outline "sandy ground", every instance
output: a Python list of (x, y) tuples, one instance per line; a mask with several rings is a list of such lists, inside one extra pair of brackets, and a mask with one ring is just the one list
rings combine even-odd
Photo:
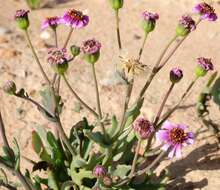
[[(47, 16), (62, 15), (65, 10), (71, 7), (77, 9), (86, 11), (91, 19), (89, 26), (82, 30), (75, 30), (70, 43), (80, 45), (83, 40), (95, 37), (102, 43), (102, 52), (100, 60), (97, 64), (97, 73), (100, 83), (101, 101), (104, 112), (120, 114), (124, 96), (124, 85), (114, 85), (113, 77), (114, 65), (118, 55), (114, 25), (114, 15), (105, 0), (76, 0), (60, 4), (52, 8), (45, 8), (30, 12), (31, 28), (31, 34), (34, 44), (37, 48), (39, 56), (47, 73), (52, 77), (52, 72), (45, 58), (47, 48), (54, 44), (53, 35), (48, 29), (50, 38), (46, 40), (41, 38), (40, 25), (43, 18)], [(169, 189), (192, 189), (215, 190), (220, 189), (220, 152), (217, 148), (217, 142), (210, 132), (203, 128), (196, 115), (194, 104), (200, 90), (207, 78), (204, 78), (197, 83), (193, 92), (184, 104), (185, 108), (175, 113), (170, 120), (174, 122), (187, 123), (192, 131), (201, 130), (194, 145), (184, 149), (184, 157), (180, 160), (165, 161), (161, 164), (171, 170), (172, 178)], [(149, 37), (142, 59), (143, 63), (152, 67), (162, 49), (173, 35), (178, 19), (182, 14), (190, 12), (196, 1), (192, 0), (127, 0), (123, 9), (120, 14), (121, 18), (121, 30), (124, 53), (130, 56), (136, 56), (142, 41), (143, 33), (140, 27), (140, 13), (145, 10), (158, 12), (160, 16), (156, 29)], [(220, 58), (220, 22), (212, 23), (204, 21), (198, 27), (188, 38), (172, 58), (169, 63), (155, 79), (145, 96), (145, 103), (142, 110), (143, 115), (151, 119), (157, 110), (162, 98), (169, 86), (168, 72), (172, 67), (180, 66), (184, 71), (184, 78), (176, 88), (166, 104), (166, 109), (172, 106), (179, 98), (193, 78), (193, 70), (196, 58), (201, 56), (212, 57), (216, 70), (220, 70), (218, 62)], [(0, 87), (8, 80), (15, 80), (18, 88), (23, 87), (37, 100), (41, 100), (38, 91), (45, 84), (31, 54), (27, 46), (22, 32), (15, 27), (13, 16), (16, 9), (27, 8), (23, 0), (7, 0), (0, 4)], [(1, 108), (3, 113), (9, 139), (16, 137), (19, 141), (23, 154), (34, 159), (38, 159), (31, 149), (30, 140), (31, 132), (36, 125), (43, 125), (48, 128), (53, 128), (52, 124), (47, 122), (36, 110), (33, 106), (28, 103), (6, 95), (1, 90), (0, 95)], [(75, 90), (91, 105), (95, 105), (95, 95), (90, 66), (78, 58), (71, 65), (68, 71), (68, 77)], [(67, 132), (82, 116), (87, 116), (92, 121), (93, 119), (85, 109), (80, 113), (74, 112), (74, 105), (76, 101), (71, 95), (63, 83), (61, 83), (61, 93), (66, 104), (61, 118)], [(133, 101), (147, 77), (142, 75), (136, 79), (133, 95)], [(61, 26), (58, 31), (60, 45), (64, 42), (68, 33), (68, 27)], [(212, 112), (215, 118), (220, 118), (219, 110), (217, 109)], [(220, 6), (215, 3), (216, 12), (220, 15)], [(25, 167), (29, 165), (24, 162)]]

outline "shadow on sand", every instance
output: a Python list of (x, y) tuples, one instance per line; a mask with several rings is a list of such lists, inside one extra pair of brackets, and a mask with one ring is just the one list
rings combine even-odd
[(220, 154), (217, 154), (218, 150), (218, 144), (216, 143), (214, 144), (206, 144), (196, 149), (189, 154), (186, 158), (182, 159), (170, 164), (167, 168), (170, 171), (171, 175), (171, 181), (168, 186), (167, 189), (172, 190), (188, 190), (199, 189), (204, 187), (208, 185), (208, 179), (206, 178), (202, 178), (201, 176), (201, 180), (196, 182), (186, 182), (184, 176), (185, 176), (190, 172), (194, 170), (201, 170), (205, 172), (209, 170), (219, 170), (220, 168)]

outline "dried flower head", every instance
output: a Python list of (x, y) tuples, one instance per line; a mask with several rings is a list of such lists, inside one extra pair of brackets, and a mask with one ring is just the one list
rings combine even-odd
[(179, 159), (182, 155), (181, 151), (183, 147), (184, 146), (188, 145), (193, 144), (194, 140), (194, 134), (191, 132), (186, 132), (186, 130), (188, 127), (188, 126), (181, 124), (174, 124), (167, 121), (166, 121), (160, 130), (156, 133), (156, 137), (158, 141), (163, 143), (164, 144), (162, 148), (162, 149), (166, 151), (169, 149), (170, 151), (168, 156), (171, 158), (175, 156)]
[(141, 139), (147, 139), (152, 133), (155, 130), (151, 122), (147, 120), (144, 118), (139, 118), (139, 120), (138, 118), (133, 126), (134, 131), (139, 135)]
[(183, 71), (181, 69), (177, 68), (173, 68), (170, 72), (170, 78), (171, 82), (176, 83), (180, 81), (182, 79), (183, 75)]
[(210, 5), (204, 2), (198, 4), (194, 7), (193, 11), (194, 9), (194, 12), (199, 13), (201, 15), (201, 19), (206, 19), (210, 21), (214, 21), (218, 19), (216, 18), (218, 18), (216, 12), (215, 14), (215, 9)]
[(43, 22), (41, 28), (43, 30), (49, 27), (53, 28), (51, 29), (56, 29), (56, 28), (61, 22), (61, 18), (56, 16), (52, 17), (47, 17)]
[(16, 84), (12, 81), (8, 81), (4, 84), (3, 89), (6, 93), (11, 94), (11, 95), (16, 93)]
[(93, 170), (93, 175), (98, 178), (102, 178), (106, 176), (107, 174), (107, 172), (104, 166), (100, 165), (97, 165)]
[(89, 21), (89, 17), (86, 15), (85, 15), (80, 11), (74, 10), (76, 9), (72, 9), (64, 13), (63, 18), (62, 16), (61, 22), (66, 25), (71, 26), (73, 28), (82, 28), (88, 25)]
[(123, 71), (126, 78), (129, 80), (133, 79), (135, 75), (138, 75), (142, 73), (147, 72), (150, 70), (148, 66), (143, 64), (137, 59), (131, 58), (127, 58), (120, 56), (120, 58), (119, 69)]

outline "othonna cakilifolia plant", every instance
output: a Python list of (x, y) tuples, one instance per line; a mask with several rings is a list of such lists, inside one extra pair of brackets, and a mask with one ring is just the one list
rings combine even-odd
[[(2, 117), (0, 117), (0, 124), (1, 134), (4, 144), (3, 149), (4, 153), (0, 158), (0, 165), (17, 176), (25, 189), (34, 190), (51, 189), (55, 190), (66, 189), (94, 190), (105, 189), (131, 190), (152, 189), (165, 189), (168, 178), (167, 172), (163, 172), (158, 176), (154, 173), (161, 160), (167, 156), (181, 158), (183, 146), (194, 144), (195, 137), (186, 124), (175, 124), (167, 119), (177, 110), (190, 91), (200, 78), (205, 76), (214, 67), (210, 58), (199, 57), (195, 66), (194, 78), (184, 92), (177, 103), (168, 112), (164, 113), (164, 106), (172, 93), (183, 77), (183, 69), (174, 67), (169, 72), (170, 83), (153, 121), (141, 116), (141, 109), (144, 101), (145, 93), (156, 75), (162, 69), (188, 36), (198, 27), (200, 22), (206, 20), (213, 21), (217, 20), (217, 15), (211, 6), (203, 2), (195, 6), (194, 10), (197, 14), (197, 22), (189, 15), (184, 15), (180, 18), (176, 29), (149, 74), (139, 93), (133, 93), (136, 97), (134, 102), (130, 103), (131, 96), (135, 79), (144, 69), (146, 65), (141, 63), (142, 55), (148, 36), (153, 33), (159, 18), (159, 14), (146, 11), (142, 12), (141, 25), (143, 32), (143, 39), (137, 58), (123, 58), (119, 64), (121, 66), (118, 73), (125, 82), (126, 94), (121, 116), (108, 113), (113, 118), (109, 121), (103, 113), (100, 98), (98, 79), (96, 75), (96, 70), (101, 53), (102, 46), (97, 37), (83, 41), (81, 45), (69, 44), (72, 33), (87, 26), (90, 18), (82, 12), (74, 9), (66, 11), (63, 16), (50, 16), (42, 22), (42, 30), (50, 29), (55, 33), (54, 47), (49, 49), (47, 60), (54, 73), (52, 80), (44, 69), (29, 35), (29, 11), (23, 10), (16, 11), (15, 20), (19, 28), (23, 31), (40, 71), (47, 85), (40, 93), (42, 99), (41, 103), (31, 98), (24, 88), (19, 89), (13, 81), (9, 81), (3, 86), (4, 91), (10, 95), (20, 98), (33, 104), (46, 119), (54, 123), (58, 135), (39, 127), (32, 132), (32, 143), (34, 151), (39, 156), (39, 160), (31, 160), (27, 154), (26, 158), (33, 166), (32, 170), (27, 170), (24, 174), (20, 168), (20, 162), (23, 152), (19, 150), (18, 142), (14, 140), (15, 148), (11, 147), (8, 142)], [(80, 54), (91, 69), (95, 88), (94, 93), (96, 97), (96, 109), (86, 101), (74, 88), (70, 83), (66, 73), (70, 63)], [(75, 124), (67, 136), (60, 118), (62, 113), (63, 101), (61, 94), (59, 94), (60, 80), (63, 80), (75, 99), (94, 116), (96, 122), (92, 124), (85, 118)], [(116, 23), (116, 34), (119, 51), (123, 49), (120, 35), (119, 12), (124, 6), (124, 0), (108, 0), (115, 13)], [(69, 27), (67, 38), (63, 44), (57, 40), (57, 28), (62, 25)], [(158, 142), (159, 146), (155, 148), (153, 138)], [(141, 146), (145, 153), (140, 154)], [(41, 175), (43, 169), (45, 175)], [(12, 185), (3, 183), (3, 185)]]

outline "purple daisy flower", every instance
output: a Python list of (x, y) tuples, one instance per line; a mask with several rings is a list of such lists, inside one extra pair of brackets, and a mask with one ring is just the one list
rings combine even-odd
[(43, 30), (49, 27), (52, 27), (50, 28), (55, 29), (61, 22), (61, 18), (56, 16), (52, 17), (47, 17), (43, 22), (41, 26), (42, 31)]
[(156, 13), (151, 13), (147, 11), (146, 11), (142, 13), (142, 15), (145, 21), (150, 21), (155, 23), (157, 19), (158, 20), (159, 19), (159, 15)]
[(155, 130), (152, 124), (150, 123), (152, 122), (150, 122), (144, 118), (139, 118), (139, 120), (138, 118), (133, 126), (134, 131), (138, 133), (138, 134), (141, 138), (142, 139), (147, 139)]
[(62, 23), (66, 25), (71, 26), (73, 28), (82, 28), (86, 26), (86, 24), (87, 26), (89, 22), (89, 18), (86, 14), (85, 16), (81, 11), (74, 10), (76, 9), (72, 9), (68, 11), (67, 11), (62, 18)]
[(188, 128), (188, 126), (181, 124), (174, 124), (167, 121), (166, 121), (162, 127), (156, 134), (156, 136), (157, 140), (164, 143), (162, 149), (166, 151), (169, 149), (170, 149), (170, 151), (168, 157), (171, 158), (175, 156), (180, 159), (182, 155), (181, 151), (183, 147), (184, 146), (189, 145), (194, 143), (194, 135), (192, 132), (188, 132), (184, 131)]
[(67, 54), (67, 50), (65, 48), (61, 49), (57, 48), (53, 48), (49, 50), (48, 53), (49, 56), (47, 60), (48, 60), (48, 62), (52, 65), (60, 65), (67, 62), (68, 58)]
[(183, 75), (183, 71), (181, 69), (177, 68), (173, 68), (170, 72), (170, 80), (175, 83), (180, 81), (182, 79)]
[(101, 45), (101, 43), (94, 39), (91, 39), (84, 41), (82, 46), (81, 49), (85, 55), (86, 54), (89, 55), (94, 54), (100, 51)]
[(201, 15), (201, 19), (206, 19), (210, 21), (216, 21), (218, 17), (216, 13), (215, 14), (215, 9), (211, 6), (208, 4), (204, 2), (197, 4), (194, 8), (194, 10), (193, 8), (194, 12), (199, 13)]
[(179, 21), (179, 25), (183, 26), (184, 28), (191, 32), (192, 31), (196, 29), (196, 25), (194, 20), (193, 20), (191, 16), (187, 15), (183, 15), (181, 19)]
[(21, 9), (22, 10), (17, 10), (14, 17), (15, 19), (26, 18), (27, 20), (28, 16), (29, 10), (25, 10)]
[(204, 70), (209, 71), (214, 69), (211, 59), (202, 57), (198, 58), (197, 59), (198, 63)]
[(105, 167), (104, 167), (101, 165), (97, 165), (93, 170), (93, 175), (98, 178), (102, 178), (106, 176), (107, 175), (107, 171), (106, 171)]

